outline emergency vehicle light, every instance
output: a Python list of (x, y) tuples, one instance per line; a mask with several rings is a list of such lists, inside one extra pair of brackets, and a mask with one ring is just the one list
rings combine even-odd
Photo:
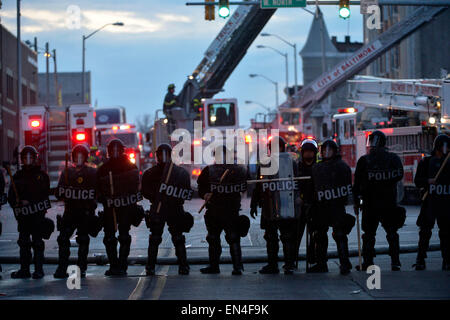
[(199, 169), (195, 169), (192, 171), (192, 175), (199, 176), (201, 174), (201, 170)]
[(353, 113), (358, 112), (358, 109), (351, 107), (350, 108), (338, 109), (338, 113)]
[(86, 139), (86, 134), (84, 133), (80, 133), (76, 134), (76, 140), (79, 141), (85, 141)]
[(200, 145), (201, 143), (201, 141), (199, 140), (194, 140), (193, 143), (193, 145)]
[(111, 128), (115, 131), (118, 130), (119, 127), (118, 126), (114, 126)]
[(248, 143), (252, 143), (252, 136), (250, 135), (246, 135), (245, 138), (245, 142)]
[(32, 120), (30, 123), (30, 125), (32, 128), (36, 128), (40, 127), (40, 121), (36, 120)]
[(120, 128), (121, 130), (130, 129), (130, 125), (121, 125)]

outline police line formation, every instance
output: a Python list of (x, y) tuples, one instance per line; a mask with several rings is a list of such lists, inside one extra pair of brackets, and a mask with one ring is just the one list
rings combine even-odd
[[(258, 167), (258, 180), (250, 181), (246, 166), (234, 164), (215, 164), (205, 167), (198, 178), (198, 195), (205, 200), (206, 212), (204, 218), (207, 234), (209, 265), (199, 271), (208, 274), (220, 273), (219, 263), (222, 250), (220, 236), (223, 230), (230, 249), (234, 275), (242, 275), (243, 269), (240, 238), (247, 235), (250, 225), (249, 217), (239, 214), (241, 207), (241, 193), (247, 190), (247, 184), (255, 183), (250, 204), (250, 216), (255, 219), (261, 207), (261, 228), (265, 230), (268, 263), (259, 272), (263, 274), (279, 274), (278, 262), (279, 238), (282, 242), (284, 261), (283, 269), (285, 274), (292, 274), (297, 267), (300, 241), (306, 231), (307, 252), (306, 271), (314, 273), (328, 272), (327, 264), (328, 230), (331, 226), (337, 247), (341, 274), (348, 274), (352, 268), (349, 258), (347, 237), (355, 224), (355, 216), (347, 213), (345, 206), (353, 199), (359, 238), (359, 212), (362, 211), (362, 251), (359, 247), (360, 262), (356, 269), (363, 270), (374, 264), (376, 231), (380, 223), (385, 230), (393, 272), (401, 269), (398, 230), (403, 226), (406, 216), (405, 209), (397, 205), (397, 183), (403, 178), (403, 168), (400, 158), (386, 149), (386, 137), (381, 131), (374, 131), (369, 137), (370, 152), (358, 160), (353, 183), (351, 169), (340, 157), (336, 143), (331, 140), (324, 141), (320, 151), (321, 161), (317, 162), (318, 147), (315, 141), (307, 139), (302, 142), (301, 157), (297, 163), (285, 149), (285, 141), (279, 136), (279, 170), (276, 175), (262, 176)], [(138, 227), (143, 219), (150, 230), (146, 274), (154, 276), (158, 250), (166, 223), (171, 236), (179, 267), (179, 274), (189, 275), (184, 233), (189, 232), (193, 225), (193, 216), (183, 209), (184, 201), (192, 198), (189, 173), (171, 161), (171, 147), (163, 143), (156, 151), (157, 164), (144, 172), (141, 184), (138, 169), (125, 156), (123, 143), (116, 139), (108, 144), (108, 160), (97, 169), (87, 165), (89, 151), (85, 145), (76, 145), (72, 151), (72, 162), (61, 174), (55, 196), (66, 204), (63, 215), (57, 217), (59, 262), (54, 278), (66, 278), (70, 252), (70, 239), (75, 231), (78, 245), (78, 265), (84, 278), (86, 274), (90, 237), (96, 237), (103, 228), (103, 240), (110, 266), (105, 276), (126, 276), (131, 241), (130, 226)], [(18, 224), (20, 255), (20, 269), (11, 274), (12, 278), (43, 278), (44, 239), (49, 239), (55, 227), (53, 221), (44, 215), (51, 205), (49, 198), (49, 177), (37, 166), (38, 154), (32, 146), (25, 146), (20, 153), (21, 167), (12, 178), (8, 194), (2, 195), (2, 205), (9, 201)], [(437, 220), (443, 261), (442, 270), (450, 270), (450, 170), (449, 155), (450, 137), (440, 134), (434, 141), (432, 154), (422, 159), (417, 168), (415, 183), (423, 192), (422, 205), (417, 224), (420, 229), (415, 270), (423, 270), (432, 228)], [(138, 202), (144, 198), (151, 202), (150, 210), (145, 212)], [(97, 202), (102, 203), (104, 210), (96, 214)], [(4, 190), (4, 178), (0, 178), (0, 190)], [(34, 273), (30, 274), (30, 264), (34, 261)], [(223, 146), (215, 152), (228, 152)]]

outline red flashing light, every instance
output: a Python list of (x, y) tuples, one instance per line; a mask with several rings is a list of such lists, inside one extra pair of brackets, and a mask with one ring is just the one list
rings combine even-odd
[(307, 139), (314, 140), (315, 140), (315, 137), (310, 135), (311, 136), (307, 136)]
[(199, 176), (201, 174), (201, 170), (199, 169), (195, 169), (192, 171), (192, 175), (197, 176)]
[(112, 130), (116, 131), (120, 128), (118, 126), (114, 126), (113, 125)]
[(128, 155), (130, 159), (134, 159), (136, 155), (134, 154), (136, 153), (131, 152), (133, 153), (129, 153), (129, 155)]
[(76, 125), (84, 125), (84, 120), (82, 119), (77, 119), (76, 121)]
[(250, 135), (246, 135), (245, 138), (245, 142), (248, 143), (252, 143), (252, 136)]
[(194, 140), (193, 143), (193, 145), (200, 145), (201, 143), (201, 141), (199, 140)]
[(85, 141), (86, 139), (86, 134), (84, 133), (80, 133), (76, 134), (76, 140), (79, 141)]
[(351, 107), (350, 108), (338, 109), (338, 113), (353, 113), (358, 112), (358, 109)]
[(154, 153), (150, 152), (149, 157), (152, 158), (153, 158), (153, 154)]
[(33, 128), (39, 128), (40, 126), (40, 121), (36, 120), (34, 120), (30, 122), (30, 126)]

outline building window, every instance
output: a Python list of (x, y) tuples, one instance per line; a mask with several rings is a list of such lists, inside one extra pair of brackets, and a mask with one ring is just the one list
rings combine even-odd
[(28, 95), (27, 86), (22, 84), (22, 105), (27, 105), (28, 103)]
[(36, 92), (34, 90), (30, 89), (30, 103), (31, 105), (35, 105), (36, 103)]
[(8, 99), (14, 100), (14, 81), (13, 77), (12, 77), (8, 75), (6, 77), (6, 95)]

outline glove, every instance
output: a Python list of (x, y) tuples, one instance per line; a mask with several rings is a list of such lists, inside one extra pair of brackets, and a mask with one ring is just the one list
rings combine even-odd
[(256, 207), (252, 207), (250, 210), (250, 216), (254, 219), (256, 219), (256, 217), (258, 214), (257, 209)]

